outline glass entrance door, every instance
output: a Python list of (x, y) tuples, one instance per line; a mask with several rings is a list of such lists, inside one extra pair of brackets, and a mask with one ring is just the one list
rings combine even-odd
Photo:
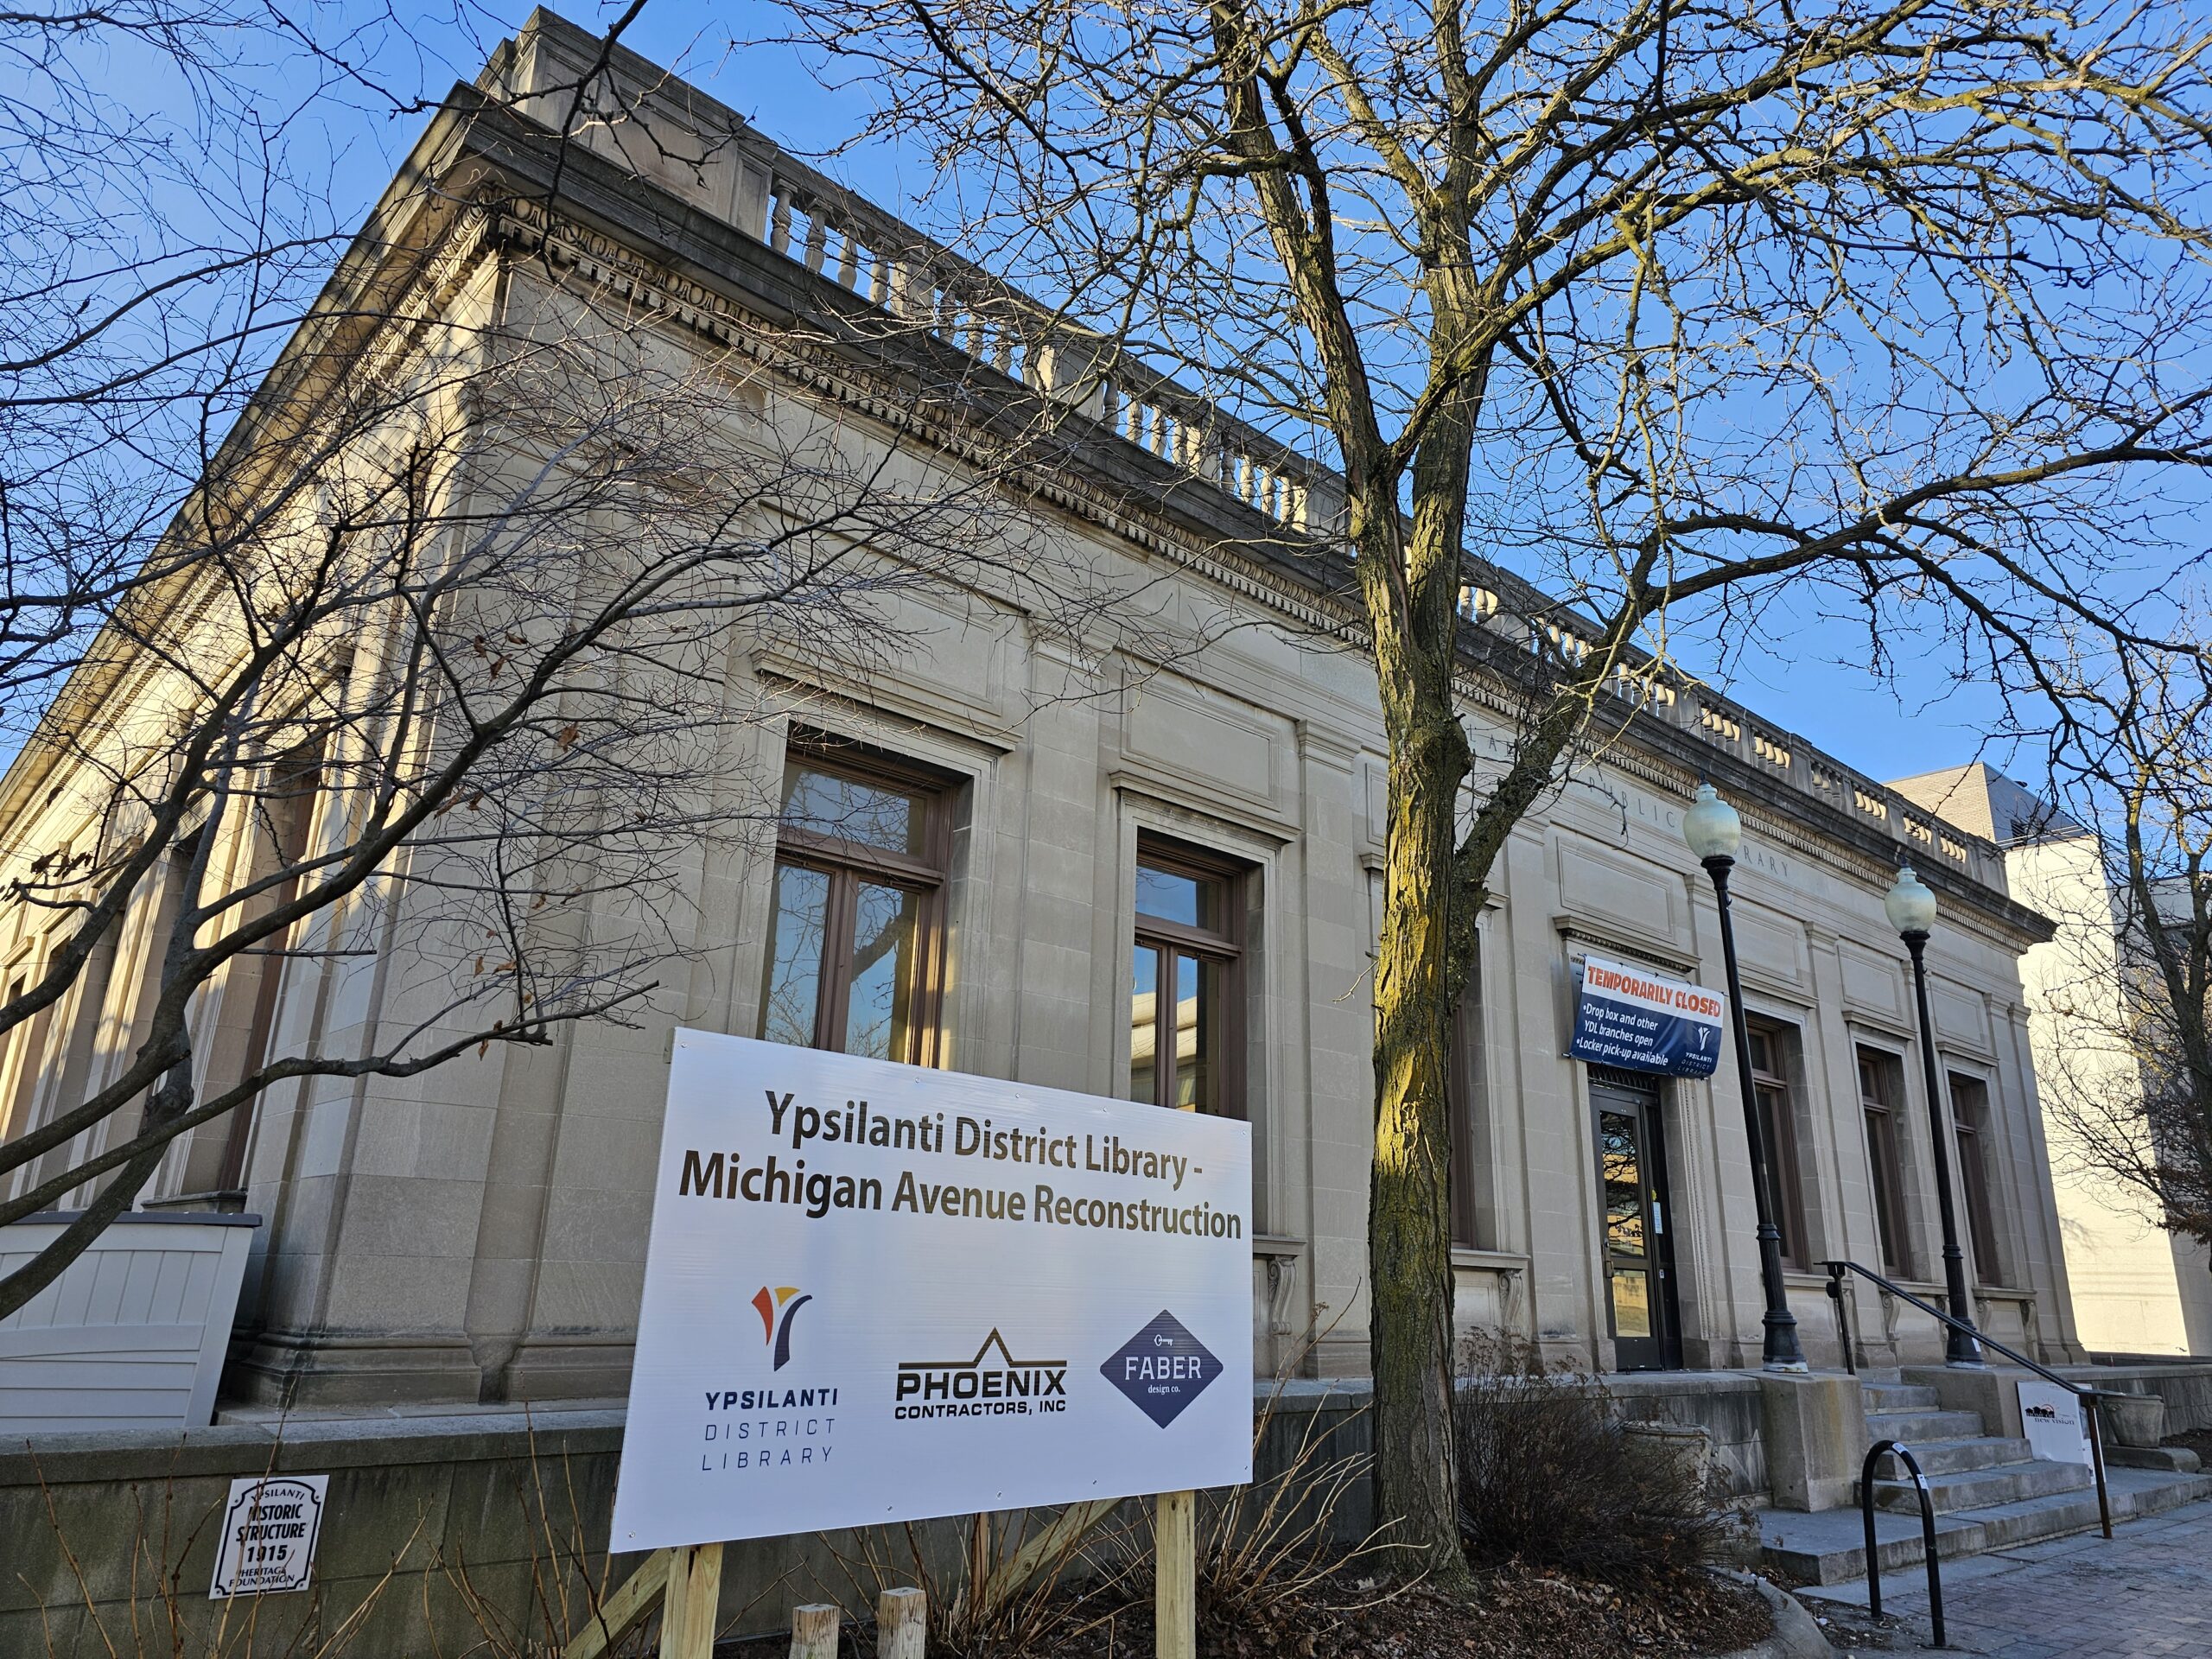
[(1680, 1364), (1669, 1243), (1664, 1152), (1658, 1096), (1649, 1085), (1603, 1078), (1592, 1073), (1592, 1091), (1597, 1122), (1599, 1177), (1603, 1204), (1603, 1249), (1610, 1332), (1615, 1340), (1618, 1365), (1623, 1370), (1667, 1369)]

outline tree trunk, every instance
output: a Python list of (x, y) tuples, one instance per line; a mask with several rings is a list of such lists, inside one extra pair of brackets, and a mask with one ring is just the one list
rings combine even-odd
[(1447, 969), (1455, 804), (1466, 765), (1466, 742), (1448, 703), (1448, 679), (1445, 701), (1417, 693), (1404, 702), (1412, 730), (1392, 734), (1383, 921), (1375, 969), (1376, 1116), (1370, 1193), (1370, 1350), (1376, 1395), (1377, 1517), (1390, 1544), (1409, 1550), (1412, 1564), (1447, 1588), (1465, 1587), (1471, 1579), (1460, 1543), (1452, 1416), (1453, 1287), (1449, 1236), (1450, 1135), (1446, 1101), (1451, 990)]

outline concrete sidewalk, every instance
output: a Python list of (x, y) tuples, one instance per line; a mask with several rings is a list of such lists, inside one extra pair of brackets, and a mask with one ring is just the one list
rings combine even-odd
[[(2056, 1539), (1943, 1563), (1942, 1577), (1948, 1650), (2016, 1659), (2139, 1659), (2142, 1656), (2212, 1655), (2212, 1501), (2123, 1524), (2110, 1542), (2094, 1534)], [(1796, 1592), (1841, 1644), (1903, 1651), (1925, 1648), (1930, 1638), (1925, 1570), (1916, 1567), (1883, 1573), (1885, 1629), (1869, 1628), (1865, 1580)]]

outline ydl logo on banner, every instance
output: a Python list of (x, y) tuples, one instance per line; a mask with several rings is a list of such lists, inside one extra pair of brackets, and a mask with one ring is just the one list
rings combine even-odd
[(799, 1308), (814, 1299), (810, 1294), (802, 1294), (796, 1287), (779, 1287), (772, 1292), (764, 1285), (750, 1303), (761, 1319), (764, 1328), (764, 1340), (773, 1346), (772, 1370), (781, 1370), (791, 1359), (791, 1325)]

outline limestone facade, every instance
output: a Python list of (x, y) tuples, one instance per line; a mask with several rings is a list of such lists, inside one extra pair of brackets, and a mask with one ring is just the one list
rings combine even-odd
[[(1316, 649), (1312, 630), (1332, 614), (1269, 537), (1326, 528), (1329, 475), (1252, 434), (1201, 457), (1160, 424), (1176, 394), (1129, 370), (1086, 405), (1093, 424), (1052, 509), (1070, 556), (1146, 577), (1209, 622), (1205, 648), (1161, 663), (1053, 638), (1000, 595), (899, 596), (936, 648), (787, 686), (772, 640), (750, 655), (746, 696), (773, 686), (790, 714), (748, 728), (757, 774), (772, 778), (825, 734), (925, 770), (948, 817), (934, 1064), (1056, 1087), (1124, 1096), (1130, 1084), (1140, 860), (1165, 849), (1227, 875), (1238, 917), (1236, 1102), (1255, 1135), (1254, 1316), (1263, 1370), (1317, 1340), (1301, 1363), (1323, 1375), (1364, 1370), (1370, 1027), (1366, 978), (1379, 920), (1384, 758), (1372, 676), (1355, 652)], [(1929, 1123), (1906, 957), (1880, 902), (1901, 861), (1913, 863), (1943, 904), (1929, 953), (1940, 1071), (1979, 1089), (1983, 1227), (1969, 1249), (1985, 1327), (2040, 1358), (2080, 1357), (2037, 1090), (2020, 961), (2049, 925), (2010, 894), (2002, 853), (1717, 694), (1668, 685), (1513, 838), (1496, 873), (1477, 988), (1465, 1010), (1459, 1314), (1464, 1326), (1509, 1326), (1585, 1367), (1619, 1363), (1604, 1249), (1599, 1127), (1588, 1067), (1565, 1057), (1579, 962), (1589, 952), (1715, 986), (1724, 982), (1713, 891), (1681, 840), (1682, 813), (1702, 776), (1743, 811), (1746, 841), (1733, 882), (1747, 1009), (1764, 1024), (1780, 1112), (1791, 1128), (1792, 1303), (1816, 1365), (1838, 1358), (1821, 1261), (1885, 1262), (1866, 1091), (1885, 1089), (1896, 1156), (1890, 1261), (1918, 1294), (1941, 1294)], [(549, 1051), (493, 1050), (407, 1080), (287, 1086), (260, 1101), (238, 1192), (210, 1195), (216, 1138), (178, 1148), (151, 1202), (236, 1204), (263, 1217), (229, 1378), (235, 1394), (302, 1404), (609, 1396), (624, 1389), (671, 1027), (758, 1034), (777, 877), (767, 855), (690, 872), (695, 955), (640, 1027), (575, 1027)], [(562, 281), (626, 283), (662, 296), (671, 339), (730, 308), (774, 318), (798, 302), (900, 304), (902, 268), (867, 251), (921, 240), (783, 155), (709, 99), (666, 84), (652, 98), (664, 131), (708, 133), (696, 167), (649, 167), (595, 129), (564, 163)], [(1649, 1109), (1664, 1144), (1668, 1364), (1720, 1369), (1758, 1364), (1761, 1309), (1743, 1112), (1726, 1066), (1713, 1081), (1661, 1084)], [(457, 102), (435, 119), (383, 212), (434, 179), (481, 189), (551, 155), (529, 95), (589, 58), (581, 34), (542, 14), (486, 73), (521, 97), (519, 117)], [(29, 1124), (125, 1047), (161, 898), (149, 893), (123, 930), (114, 963), (15, 1060), (14, 1122)], [(410, 1017), (404, 964), (350, 963), (289, 972), (277, 999), (280, 1043), (337, 1046)], [(442, 233), (480, 236), (445, 304), (529, 307), (549, 267), (501, 244), (497, 207)], [(0, 846), (66, 842), (71, 792), (20, 766), (0, 788)], [(1864, 1359), (1891, 1365), (1941, 1351), (1929, 1320), (1861, 1286), (1853, 1301)], [(1522, 649), (1513, 579), (1470, 567), (1471, 632)], [(1479, 753), (1497, 753), (1511, 730), (1471, 658), (1465, 714)], [(245, 1020), (253, 987), (216, 983), (200, 1015), (208, 1055)], [(1007, 391), (1057, 392), (1052, 351), (1008, 360)], [(1104, 511), (1086, 477), (1152, 499), (1146, 512)], [(620, 57), (614, 71), (645, 86), (658, 72)], [(861, 420), (874, 442), (923, 441)]]

